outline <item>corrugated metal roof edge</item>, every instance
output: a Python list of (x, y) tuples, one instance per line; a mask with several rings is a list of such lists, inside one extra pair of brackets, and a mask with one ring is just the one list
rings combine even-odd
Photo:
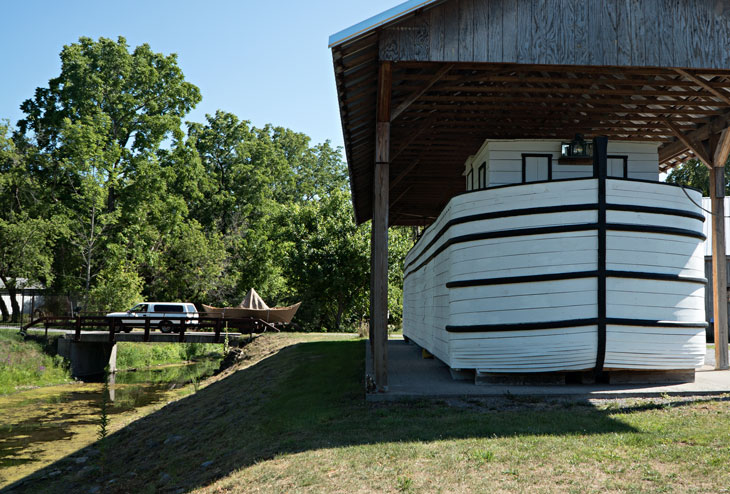
[(377, 27), (394, 20), (418, 9), (442, 0), (410, 0), (403, 3), (365, 20), (330, 36), (328, 48), (332, 48), (343, 43), (366, 33)]

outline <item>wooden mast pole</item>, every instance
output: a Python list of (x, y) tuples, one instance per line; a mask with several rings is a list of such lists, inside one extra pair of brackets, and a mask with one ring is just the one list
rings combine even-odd
[(387, 356), (388, 273), (389, 173), (390, 151), (390, 131), (392, 68), (391, 62), (380, 62), (379, 71), (375, 145), (375, 160), (373, 190), (372, 245), (372, 257), (371, 286), (373, 290), (371, 301), (371, 327), (374, 333), (373, 342), (373, 366), (377, 391), (386, 391), (388, 387)]
[(725, 235), (725, 210), (724, 206), (725, 190), (725, 164), (730, 153), (730, 133), (726, 127), (722, 132), (713, 154), (710, 170), (710, 192), (712, 213), (712, 261), (713, 293), (714, 331), (716, 370), (724, 370), (730, 368), (728, 358), (728, 334), (727, 261)]

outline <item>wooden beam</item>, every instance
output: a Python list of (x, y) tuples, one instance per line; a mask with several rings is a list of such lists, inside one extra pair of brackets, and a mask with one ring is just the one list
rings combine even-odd
[(413, 188), (413, 185), (410, 185), (404, 189), (393, 201), (391, 201), (390, 207), (391, 211), (397, 203)]
[(372, 292), (371, 299), (371, 330), (373, 334), (373, 367), (376, 390), (382, 392), (388, 390), (387, 353), (388, 275), (388, 234), (389, 212), (389, 174), (390, 152), (390, 121), (392, 77), (391, 62), (381, 62), (379, 71), (376, 132), (375, 137), (375, 161), (373, 181), (372, 252), (373, 258), (372, 262), (371, 281)]
[(439, 69), (435, 75), (423, 86), (406, 97), (404, 101), (397, 106), (392, 112), (390, 120), (391, 122), (393, 121), (414, 102), (425, 93), (436, 83), (450, 71), (454, 64), (450, 64)]
[[(709, 139), (710, 135), (721, 132), (730, 125), (730, 112), (726, 112), (715, 117), (708, 123), (700, 127), (696, 130), (685, 134), (686, 137), (692, 141), (699, 142)], [(659, 160), (660, 164), (680, 154), (688, 148), (682, 141), (678, 140), (659, 148)], [(691, 111), (686, 113), (692, 113)]]
[(718, 167), (722, 167), (726, 165), (727, 159), (730, 154), (730, 129), (726, 128), (721, 133), (717, 144), (714, 152), (713, 161), (713, 166)]
[(390, 190), (392, 191), (405, 177), (408, 174), (417, 166), (420, 161), (420, 158), (418, 158), (405, 168), (396, 178), (391, 181), (390, 186)]
[(378, 83), (378, 89), (377, 110), (376, 117), (378, 122), (390, 122), (391, 102), (392, 78), (392, 67), (390, 62), (384, 62), (380, 64)]
[(664, 123), (669, 127), (677, 139), (683, 143), (685, 147), (691, 150), (707, 167), (711, 169), (713, 161), (704, 148), (701, 142), (694, 141), (685, 134), (680, 131), (672, 122), (667, 119), (663, 119)]
[(715, 88), (711, 86), (707, 82), (692, 74), (684, 70), (679, 68), (673, 69), (679, 74), (684, 77), (690, 80), (710, 93), (723, 101), (725, 104), (730, 105), (730, 95), (721, 93), (720, 91)]
[(399, 147), (393, 154), (390, 161), (393, 161), (409, 146), (427, 129), (428, 129), (433, 125), (436, 120), (435, 114), (430, 116), (418, 127), (411, 132), (409, 136)]

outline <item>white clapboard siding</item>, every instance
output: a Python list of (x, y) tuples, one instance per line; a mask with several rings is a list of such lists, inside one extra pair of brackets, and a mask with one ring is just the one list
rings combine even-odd
[(604, 368), (647, 370), (694, 369), (703, 364), (706, 351), (705, 332), (704, 328), (651, 328), (628, 326), (608, 325), (607, 332), (606, 354)]
[(642, 213), (623, 211), (613, 211), (609, 209), (607, 212), (607, 223), (637, 224), (642, 225), (665, 225), (683, 229), (696, 231), (698, 227), (698, 220), (693, 218), (660, 214)]
[[(540, 372), (592, 369), (596, 362), (598, 305), (597, 271), (597, 180), (589, 178), (559, 182), (524, 184), (473, 192), (454, 197), (406, 257), (403, 327), (404, 334), (453, 368), (474, 369), (484, 372)], [(704, 270), (702, 241), (693, 232), (702, 232), (702, 221), (688, 217), (650, 212), (611, 211), (610, 204), (676, 209), (695, 213), (699, 211), (680, 188), (658, 183), (610, 179), (606, 182), (609, 228), (606, 233), (606, 315), (609, 322), (606, 337), (606, 369), (689, 369), (701, 365), (704, 354), (704, 328), (675, 326), (665, 322), (698, 324), (704, 321)], [(588, 205), (585, 211), (548, 212), (509, 216), (514, 209), (559, 207), (574, 204)], [(553, 280), (488, 281), (497, 278), (524, 277), (574, 273), (572, 278)], [(609, 224), (670, 228), (688, 231), (644, 232), (625, 231)], [(558, 225), (577, 225), (588, 230), (536, 234), (533, 229)], [(526, 230), (522, 235), (478, 240), (465, 235)], [(567, 326), (524, 330), (522, 324), (540, 325), (546, 322)], [(489, 153), (510, 151), (491, 142), (483, 151)], [(638, 272), (641, 278), (626, 278), (612, 271)], [(666, 279), (663, 275), (691, 277), (698, 280)], [(490, 213), (490, 219), (471, 219), (467, 217)], [(688, 192), (695, 201), (701, 200), (696, 192)], [(631, 321), (637, 325), (616, 326)]]
[[(484, 143), (471, 162), (471, 168), (476, 177), (478, 167), (483, 163), (487, 163), (487, 181), (490, 186), (494, 186), (519, 183), (522, 181), (522, 153), (539, 154), (551, 154), (553, 169), (552, 176), (554, 180), (558, 180), (574, 178), (590, 178), (593, 173), (592, 166), (563, 164), (559, 163), (562, 140), (489, 140)], [(655, 142), (611, 141), (608, 147), (608, 155), (627, 156), (628, 178), (658, 181), (658, 148)]]
[(544, 372), (548, 370), (578, 370), (589, 369), (594, 366), (597, 348), (596, 326), (591, 326), (535, 331), (522, 331), (486, 333), (455, 333), (451, 340), (452, 367), (475, 369), (484, 372)]
[[(703, 209), (701, 212), (705, 217), (703, 232), (707, 238), (703, 246), (704, 256), (711, 257), (712, 255), (712, 225), (711, 210), (712, 212), (711, 198), (707, 197), (702, 197), (701, 205)], [(725, 197), (724, 202), (725, 217), (724, 224), (726, 239), (726, 252), (730, 257), (730, 197)]]

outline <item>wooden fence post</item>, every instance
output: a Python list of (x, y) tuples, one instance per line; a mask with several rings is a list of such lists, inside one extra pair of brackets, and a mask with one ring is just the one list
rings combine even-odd
[(215, 343), (219, 343), (220, 339), (221, 327), (221, 319), (217, 318), (215, 322), (215, 340), (214, 338)]
[(115, 340), (116, 323), (116, 319), (112, 317), (113, 318), (108, 318), (109, 324), (109, 342), (114, 342)]
[(81, 318), (80, 314), (76, 316), (75, 325), (75, 335), (74, 337), (75, 341), (80, 341), (81, 327)]

